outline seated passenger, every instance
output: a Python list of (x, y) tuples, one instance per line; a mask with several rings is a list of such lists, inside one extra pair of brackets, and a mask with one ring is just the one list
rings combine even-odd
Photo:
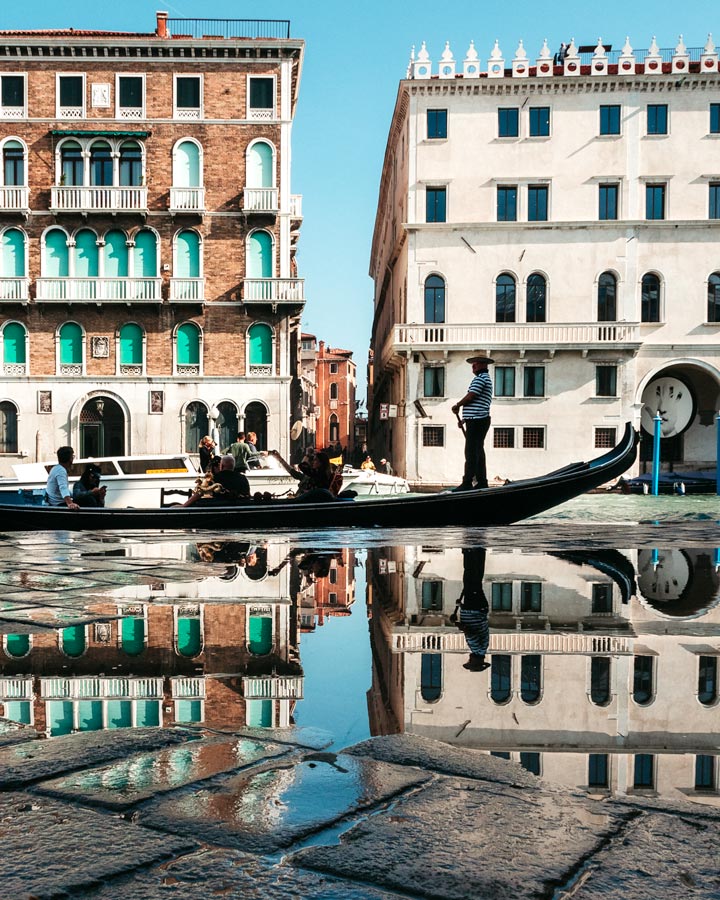
[(221, 459), (220, 470), (215, 477), (215, 482), (221, 485), (230, 496), (224, 498), (226, 503), (234, 504), (250, 497), (250, 486), (247, 478), (242, 472), (235, 468), (235, 458), (230, 454), (226, 454)]
[(100, 467), (91, 463), (86, 465), (84, 470), (78, 481), (74, 484), (73, 491), (73, 498), (74, 502), (83, 507), (104, 507), (105, 503), (106, 490), (105, 486), (100, 487), (100, 477), (101, 471)]

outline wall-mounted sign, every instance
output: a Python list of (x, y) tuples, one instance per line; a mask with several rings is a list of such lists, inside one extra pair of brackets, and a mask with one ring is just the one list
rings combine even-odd
[(662, 376), (650, 382), (643, 392), (642, 398), (641, 425), (649, 434), (654, 435), (654, 418), (658, 413), (662, 421), (661, 428), (661, 438), (667, 438), (679, 435), (691, 425), (695, 417), (696, 405), (695, 398), (689, 386), (679, 378), (672, 376)]

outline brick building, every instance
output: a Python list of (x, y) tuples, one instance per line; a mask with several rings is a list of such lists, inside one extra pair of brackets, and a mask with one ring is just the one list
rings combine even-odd
[(303, 281), (297, 277), (295, 257), (302, 198), (290, 194), (290, 142), (303, 62), (304, 41), (289, 38), (289, 22), (172, 19), (158, 12), (155, 33), (63, 31), (3, 32), (0, 53), (0, 346), (0, 469), (20, 459), (51, 458), (58, 445), (71, 443), (81, 455), (194, 451), (203, 435), (217, 428), (220, 444), (229, 443), (240, 426), (258, 432), (260, 448), (275, 447), (288, 454), (290, 422), (296, 418), (300, 314), (304, 304)]
[(326, 346), (325, 341), (319, 341), (316, 363), (316, 393), (319, 410), (316, 427), (316, 444), (317, 448), (334, 447), (339, 443), (350, 459), (354, 448), (354, 434), (356, 399), (356, 366), (352, 359), (352, 351)]

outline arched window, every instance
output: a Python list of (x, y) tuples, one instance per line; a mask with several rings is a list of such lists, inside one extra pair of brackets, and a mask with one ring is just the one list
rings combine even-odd
[(190, 658), (198, 656), (202, 649), (202, 636), (201, 621), (198, 615), (192, 616), (178, 616), (177, 623), (177, 651), (180, 655)]
[(493, 653), (491, 657), (491, 685), (490, 696), (494, 703), (505, 703), (510, 699), (512, 691), (511, 686), (511, 656), (507, 655), (499, 655)]
[(256, 231), (250, 234), (247, 244), (247, 278), (272, 278), (273, 270), (272, 261), (273, 245), (271, 235), (265, 231)]
[(526, 294), (527, 299), (526, 318), (527, 322), (546, 322), (546, 303), (547, 289), (546, 280), (543, 275), (536, 273), (529, 276), (527, 281)]
[(244, 411), (244, 429), (246, 433), (251, 431), (256, 433), (257, 437), (257, 441), (256, 446), (258, 450), (267, 449), (267, 409), (264, 404), (258, 401), (253, 401), (247, 405)]
[(73, 658), (81, 656), (85, 652), (86, 646), (85, 625), (76, 625), (64, 628), (61, 633), (61, 649), (64, 654)]
[(506, 273), (498, 276), (496, 283), (496, 322), (516, 322), (516, 282), (513, 276)]
[(83, 359), (83, 352), (82, 329), (77, 323), (70, 322), (62, 325), (59, 331), (59, 344), (60, 366), (75, 366), (82, 365)]
[(647, 656), (635, 655), (634, 660), (633, 691), (633, 698), (635, 702), (641, 705), (649, 704), (653, 697), (653, 656)]
[(334, 413), (330, 415), (329, 422), (329, 443), (334, 444), (338, 442), (340, 438), (340, 434), (338, 417)]
[(155, 233), (148, 229), (142, 229), (135, 236), (135, 243), (133, 255), (133, 277), (138, 278), (153, 278), (158, 277), (158, 256), (157, 237)]
[(199, 278), (201, 269), (200, 260), (200, 238), (196, 232), (189, 230), (178, 232), (176, 243), (175, 275), (179, 278)]
[(206, 406), (202, 403), (196, 401), (191, 403), (186, 407), (185, 416), (185, 452), (191, 453), (195, 453), (203, 436), (208, 435), (208, 411)]
[(426, 702), (435, 702), (440, 698), (442, 691), (442, 654), (438, 653), (423, 653), (421, 656), (421, 697)]
[(144, 616), (127, 616), (121, 619), (121, 645), (123, 652), (130, 656), (137, 656), (141, 654), (145, 648), (145, 620)]
[(95, 141), (90, 148), (90, 184), (94, 186), (112, 186), (113, 182), (113, 165), (111, 147), (106, 141)]
[(274, 153), (271, 145), (263, 141), (257, 141), (248, 149), (246, 175), (247, 187), (254, 188), (268, 188), (273, 187), (274, 179), (274, 170), (273, 163)]
[(25, 154), (23, 146), (19, 141), (13, 140), (7, 140), (3, 146), (3, 184), (8, 187), (11, 186), (24, 186), (26, 183), (25, 166)]
[(660, 281), (657, 275), (653, 273), (648, 273), (643, 276), (641, 286), (641, 322), (660, 322)]
[(43, 268), (43, 276), (51, 278), (60, 278), (69, 276), (69, 249), (67, 244), (68, 238), (66, 233), (59, 229), (51, 229), (45, 234), (44, 241)]
[(143, 362), (143, 329), (138, 325), (134, 323), (127, 323), (121, 327), (119, 340), (120, 346), (120, 366), (142, 366)]
[(97, 277), (99, 273), (99, 265), (97, 239), (96, 234), (88, 229), (83, 229), (75, 234), (75, 245), (73, 249), (74, 277), (81, 278)]
[(598, 321), (616, 321), (617, 315), (617, 280), (614, 274), (610, 272), (604, 272), (599, 276), (598, 283), (597, 310), (597, 315)]
[(27, 332), (25, 328), (22, 324), (16, 322), (12, 322), (5, 325), (2, 334), (3, 356), (3, 362), (5, 366), (25, 366), (27, 361)]
[(254, 615), (250, 615), (248, 626), (248, 649), (251, 654), (256, 655), (266, 655), (270, 653), (272, 649), (273, 639), (272, 616)]
[(140, 186), (143, 182), (142, 157), (142, 151), (140, 145), (134, 141), (125, 141), (120, 148), (119, 175), (121, 186)]
[[(199, 366), (200, 360), (200, 332), (198, 326), (192, 323), (185, 323), (178, 327), (176, 339), (177, 349), (177, 366)], [(197, 446), (197, 444), (193, 448), (193, 453)], [(206, 432), (199, 436), (203, 437)]]
[(103, 273), (105, 277), (110, 278), (127, 277), (129, 272), (128, 265), (128, 251), (126, 234), (122, 231), (113, 230), (106, 233), (103, 251)]
[(219, 415), (216, 421), (216, 426), (218, 430), (219, 448), (224, 448), (230, 446), (235, 440), (239, 431), (238, 418), (238, 410), (234, 403), (227, 401), (218, 404), (217, 408)]
[(83, 185), (84, 179), (84, 164), (82, 150), (80, 144), (74, 141), (67, 141), (62, 145), (61, 152), (61, 184), (68, 186), (74, 186)]
[(717, 657), (711, 656), (699, 656), (699, 662), (698, 685), (698, 699), (701, 704), (706, 705), (712, 705), (718, 700), (717, 668)]
[(425, 280), (424, 291), (424, 321), (427, 323), (445, 323), (445, 281), (440, 275), (431, 275)]
[(17, 408), (11, 401), (2, 401), (0, 404), (0, 453), (7, 453), (16, 454), (18, 450), (17, 415)]
[(720, 322), (720, 272), (716, 272), (711, 274), (708, 280), (708, 302), (707, 321), (715, 323)]
[(331, 382), (329, 389), (329, 398), (332, 400), (338, 400), (338, 384), (335, 382)]
[(610, 682), (610, 671), (611, 661), (609, 657), (591, 657), (591, 681), (590, 698), (593, 703), (599, 705), (605, 705), (609, 702), (611, 697)]
[(3, 232), (0, 247), (0, 274), (5, 278), (13, 278), (24, 277), (26, 273), (25, 254), (25, 235), (20, 229), (10, 228)]
[(262, 366), (271, 366), (273, 354), (273, 339), (272, 330), (269, 325), (262, 323), (256, 323), (250, 326), (248, 334), (249, 352), (249, 361), (251, 366), (255, 365)]
[(175, 147), (173, 163), (173, 187), (200, 187), (202, 183), (200, 148), (194, 141), (182, 141)]
[(5, 651), (7, 655), (13, 658), (20, 658), (26, 656), (30, 652), (31, 646), (31, 635), (27, 634), (9, 634), (5, 636)]
[(521, 657), (521, 689), (520, 694), (523, 701), (527, 703), (535, 703), (540, 699), (541, 693), (541, 656), (534, 654)]

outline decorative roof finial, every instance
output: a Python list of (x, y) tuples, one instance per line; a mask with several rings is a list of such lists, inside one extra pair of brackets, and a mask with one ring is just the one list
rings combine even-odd
[(684, 55), (687, 53), (687, 49), (683, 39), (683, 35), (681, 33), (679, 36), (678, 43), (675, 49), (675, 54), (680, 55)]
[(449, 41), (446, 41), (445, 47), (443, 52), (441, 58), (443, 62), (453, 62), (454, 58), (451, 50)]
[(426, 43), (427, 42), (423, 41), (417, 58), (419, 62), (428, 62), (430, 59), (430, 57), (426, 47)]
[(597, 46), (596, 46), (593, 54), (594, 58), (606, 58), (606, 52), (601, 37), (599, 37)]
[(630, 46), (629, 36), (626, 36), (626, 40), (621, 52), (625, 56), (632, 55), (633, 49), (631, 45)]
[(572, 37), (570, 43), (567, 48), (566, 56), (570, 56), (573, 57), (577, 56), (577, 49), (574, 37)]
[(494, 45), (493, 49), (490, 56), (491, 59), (502, 59), (502, 52), (500, 48), (498, 39), (496, 39)]
[(709, 33), (707, 41), (703, 52), (706, 54), (713, 54), (715, 51), (715, 45), (712, 37), (712, 33)]
[(464, 61), (478, 61), (478, 54), (475, 48), (473, 39), (471, 41)]
[(527, 59), (527, 54), (524, 47), (522, 38), (519, 42), (515, 55), (515, 60), (523, 59)]
[(654, 35), (652, 38), (651, 44), (648, 50), (648, 56), (657, 56), (659, 53), (659, 48), (656, 41), (656, 37)]
[(539, 59), (547, 59), (552, 56), (551, 52), (549, 48), (547, 38), (545, 38), (540, 52)]

